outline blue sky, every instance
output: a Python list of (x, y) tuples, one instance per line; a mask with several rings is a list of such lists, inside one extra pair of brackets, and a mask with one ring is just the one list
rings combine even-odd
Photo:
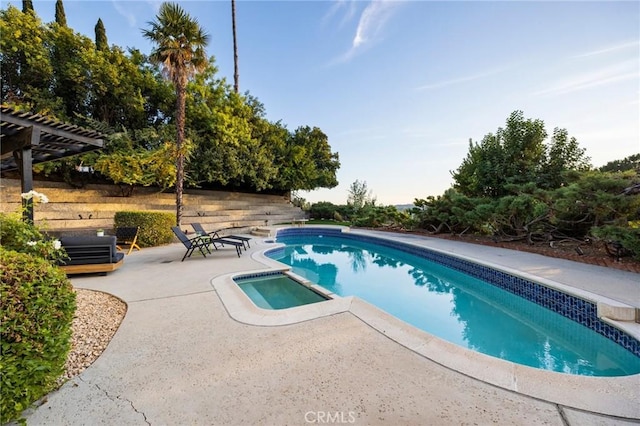
[[(478, 141), (504, 124), (511, 112), (522, 109), (525, 117), (544, 121), (549, 134), (557, 127), (567, 129), (587, 151), (595, 167), (640, 152), (640, 3), (633, 1), (575, 2), (471, 1), (236, 1), (240, 90), (249, 92), (263, 103), (270, 121), (281, 120), (291, 130), (304, 125), (320, 127), (328, 136), (331, 147), (340, 154), (339, 187), (300, 194), (308, 200), (346, 204), (349, 186), (356, 180), (365, 181), (380, 204), (412, 203), (414, 199), (440, 194), (452, 184), (450, 171), (457, 169), (468, 152), (468, 140)], [(140, 34), (155, 17), (161, 1), (69, 1), (64, 3), (68, 26), (92, 38), (98, 17), (104, 21), (109, 43), (150, 52), (151, 46)], [(220, 76), (233, 80), (233, 60), (230, 1), (178, 1), (212, 37), (207, 53), (216, 57)], [(55, 1), (34, 1), (36, 12), (45, 22), (53, 21)], [(3, 9), (10, 3), (21, 8), (21, 1), (1, 1)]]

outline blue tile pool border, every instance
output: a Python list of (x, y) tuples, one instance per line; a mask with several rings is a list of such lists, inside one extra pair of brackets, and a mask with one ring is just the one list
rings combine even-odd
[[(597, 307), (595, 303), (524, 278), (458, 257), (444, 254), (425, 247), (419, 247), (399, 241), (347, 232), (337, 229), (314, 227), (303, 227), (301, 228), (286, 228), (278, 230), (276, 238), (289, 237), (300, 237), (307, 236), (312, 237), (327, 236), (350, 240), (365, 242), (399, 250), (420, 257), (479, 279), (533, 302), (576, 322), (615, 342), (640, 358), (640, 341), (621, 330), (601, 320), (597, 315)], [(264, 252), (267, 257), (275, 257), (285, 250), (283, 246)]]

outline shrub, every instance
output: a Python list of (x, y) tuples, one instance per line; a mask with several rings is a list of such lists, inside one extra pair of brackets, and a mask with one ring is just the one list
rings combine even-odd
[(637, 260), (640, 260), (640, 228), (609, 225), (605, 225), (605, 226), (593, 228), (591, 231), (594, 236), (607, 242), (614, 242), (618, 243), (632, 256)]
[[(71, 325), (75, 310), (75, 294), (71, 285), (64, 272), (45, 259), (7, 249), (3, 245), (0, 249), (0, 285), (2, 297), (0, 301), (0, 339), (2, 358), (0, 365), (0, 374), (2, 381), (0, 388), (0, 423), (5, 423), (16, 418), (31, 404), (55, 388), (57, 379), (62, 375), (67, 355), (70, 348)], [(25, 224), (24, 229), (31, 227)]]
[(65, 253), (58, 240), (47, 239), (38, 228), (23, 221), (18, 213), (8, 214), (0, 213), (0, 241), (4, 250), (11, 250), (54, 261), (65, 258)]
[(173, 240), (173, 233), (171, 228), (175, 223), (175, 215), (171, 213), (167, 212), (139, 211), (123, 211), (115, 213), (114, 220), (115, 227), (134, 227), (139, 226), (140, 228), (138, 235), (138, 244), (142, 247), (151, 247), (171, 243)]
[(311, 218), (316, 219), (326, 219), (330, 220), (334, 219), (334, 215), (338, 207), (329, 202), (319, 202), (311, 205), (310, 210), (310, 214)]

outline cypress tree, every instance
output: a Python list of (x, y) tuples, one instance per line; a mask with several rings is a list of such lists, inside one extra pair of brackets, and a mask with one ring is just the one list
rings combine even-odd
[(97, 50), (102, 51), (108, 50), (108, 44), (107, 40), (106, 31), (102, 20), (99, 18), (95, 27), (95, 42)]
[(56, 0), (55, 11), (55, 21), (60, 25), (64, 27), (68, 26), (67, 25), (67, 22), (62, 0)]
[(22, 3), (22, 11), (23, 13), (32, 12), (33, 14), (34, 10), (33, 4), (32, 0), (23, 0)]

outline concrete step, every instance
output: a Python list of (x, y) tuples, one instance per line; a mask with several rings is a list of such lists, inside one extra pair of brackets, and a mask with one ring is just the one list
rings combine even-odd
[(268, 228), (257, 228), (251, 231), (252, 236), (253, 235), (263, 237), (271, 237), (272, 235), (272, 230)]

